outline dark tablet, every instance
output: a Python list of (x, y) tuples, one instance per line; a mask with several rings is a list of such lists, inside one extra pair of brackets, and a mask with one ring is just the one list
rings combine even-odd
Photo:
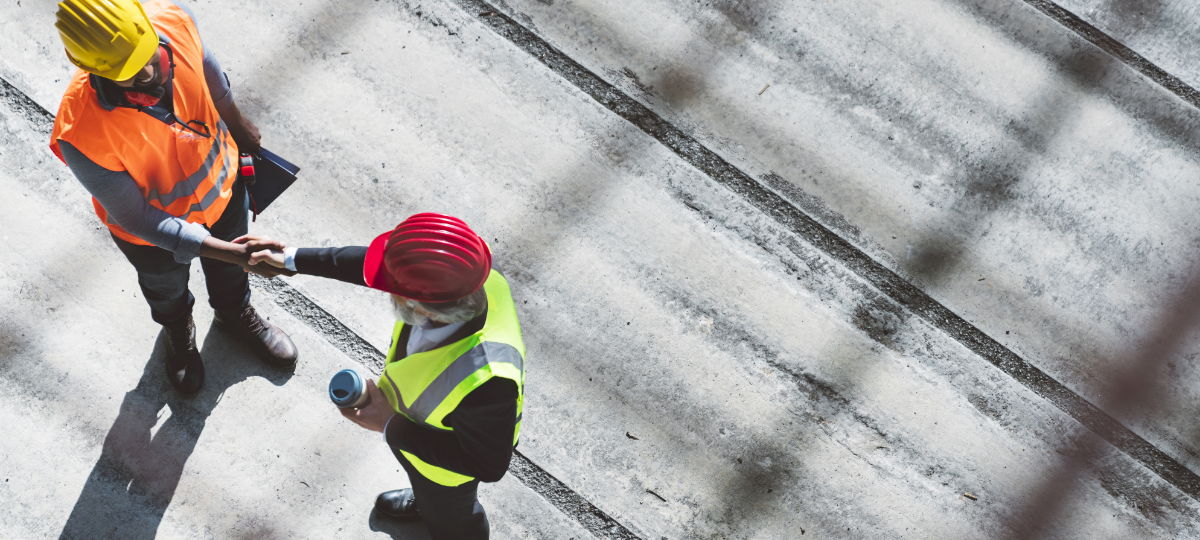
[(254, 183), (248, 187), (251, 211), (256, 215), (262, 212), (295, 182), (299, 167), (285, 160), (266, 149), (262, 148), (258, 153), (253, 154), (254, 159), (255, 179)]

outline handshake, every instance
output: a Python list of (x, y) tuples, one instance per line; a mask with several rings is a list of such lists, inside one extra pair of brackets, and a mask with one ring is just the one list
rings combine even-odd
[(298, 272), (286, 269), (285, 244), (262, 235), (244, 235), (232, 241), (238, 253), (234, 262), (243, 267), (244, 271), (257, 274), (270, 279), (279, 275), (292, 276)]

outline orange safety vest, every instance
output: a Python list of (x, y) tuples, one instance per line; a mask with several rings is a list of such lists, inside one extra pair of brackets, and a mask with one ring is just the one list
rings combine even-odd
[[(119, 107), (109, 111), (102, 107), (85, 71), (79, 69), (72, 79), (62, 100), (51, 137), (51, 149), (62, 160), (58, 140), (67, 141), (95, 163), (109, 170), (129, 172), (148, 203), (188, 222), (210, 225), (216, 223), (229, 203), (237, 173), (238, 149), (219, 115), (208, 89), (203, 72), (203, 51), (197, 29), (185, 11), (165, 0), (145, 0), (142, 4), (155, 30), (170, 41), (175, 65), (172, 92), (174, 114), (182, 122), (197, 120), (208, 126), (211, 137), (205, 138), (177, 125), (169, 125), (133, 108)], [(93, 205), (99, 217), (117, 237), (135, 244), (152, 245), (129, 233), (110, 220), (104, 208), (93, 197)]]

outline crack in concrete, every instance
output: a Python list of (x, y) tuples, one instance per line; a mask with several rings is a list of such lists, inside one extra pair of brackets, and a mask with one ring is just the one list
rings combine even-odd
[[(1200, 500), (1200, 476), (1068, 388), (984, 333), (845, 239), (792, 204), (788, 200), (727, 161), (693, 137), (579, 63), (485, 0), (452, 0), (468, 13), (604, 106), (655, 139), (717, 183), (730, 190), (801, 238), (851, 270), (884, 294), (960, 342), (966, 347), (1053, 404), (1086, 427), (1194, 499)], [(1046, 0), (1024, 0), (1029, 4), (1137, 70), (1200, 109), (1200, 93), (1072, 14)], [(473, 15), (492, 11), (490, 16)]]

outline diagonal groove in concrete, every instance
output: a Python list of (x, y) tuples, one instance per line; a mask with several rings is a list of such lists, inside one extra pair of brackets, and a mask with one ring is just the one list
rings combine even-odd
[[(270, 297), (287, 312), (308, 325), (325, 340), (376, 375), (381, 374), (385, 355), (302, 293), (281, 280), (270, 280), (252, 274), (250, 284)], [(514, 451), (514, 459), (509, 470), (516, 478), (597, 537), (618, 540), (639, 540), (641, 538), (518, 451)], [(49, 136), (55, 116), (4, 79), (0, 77), (0, 101), (28, 121), (33, 129)]]
[(1159, 67), (1148, 59), (1144, 57), (1066, 9), (1049, 0), (1021, 0), (1027, 4), (1125, 64), (1129, 66), (1194, 107), (1200, 108), (1200, 92), (1183, 81)]
[[(896, 302), (943, 331), (1014, 379), (1049, 401), (1086, 427), (1194, 499), (1200, 500), (1200, 476), (1074, 392), (980, 330), (793, 205), (789, 201), (725, 160), (688, 134), (556, 48), (485, 0), (452, 0), (465, 11), (604, 106), (656, 139), (683, 159), (775, 220), (799, 237), (832, 257)], [(1087, 39), (1195, 106), (1200, 107), (1200, 93), (1057, 5), (1041, 0), (1023, 0), (1059, 21), (1078, 21), (1075, 26), (1063, 24)]]

